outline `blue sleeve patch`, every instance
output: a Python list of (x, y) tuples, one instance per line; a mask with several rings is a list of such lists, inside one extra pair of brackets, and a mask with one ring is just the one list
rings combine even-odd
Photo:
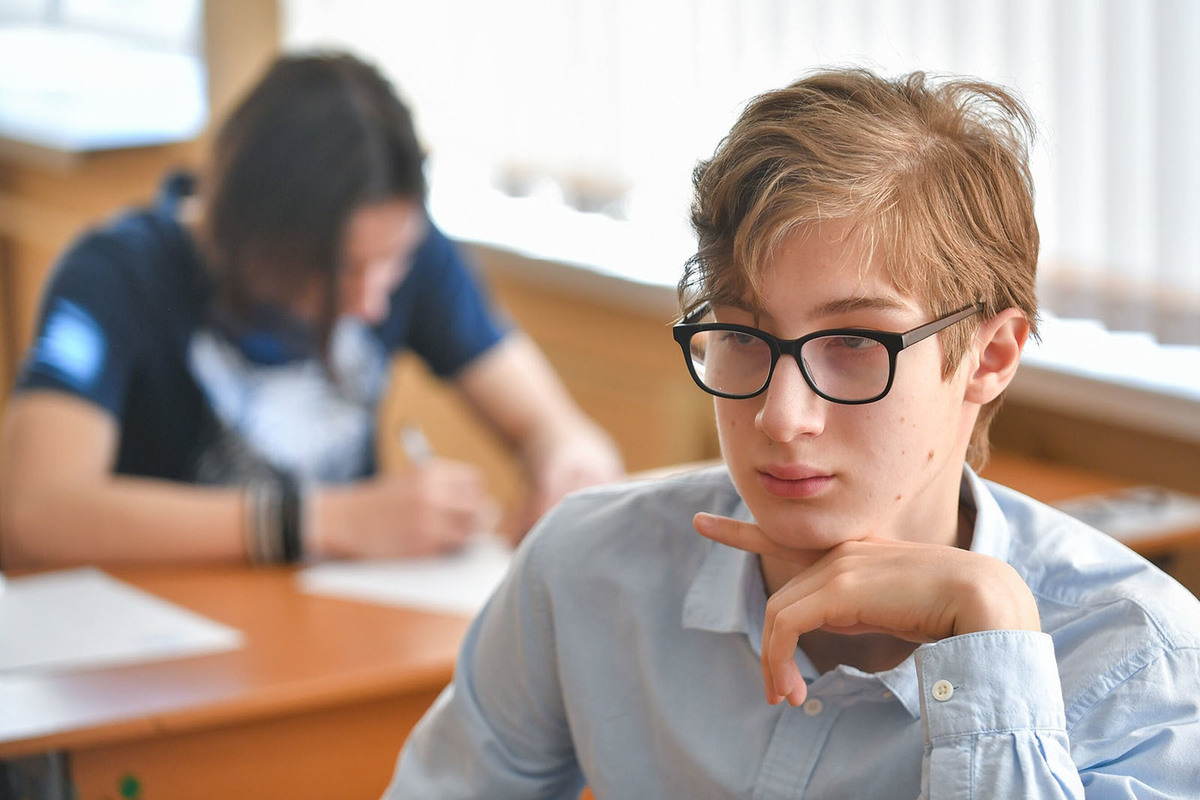
[(51, 374), (65, 381), (79, 391), (85, 391), (92, 388), (103, 366), (107, 350), (107, 341), (103, 330), (88, 312), (76, 304), (57, 297), (49, 314), (33, 353), (31, 366), (32, 370)]

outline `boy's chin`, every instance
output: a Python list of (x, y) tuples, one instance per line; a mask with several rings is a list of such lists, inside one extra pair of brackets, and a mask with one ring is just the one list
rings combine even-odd
[(786, 513), (773, 514), (769, 512), (762, 516), (755, 516), (758, 526), (768, 538), (780, 545), (795, 550), (826, 551), (844, 542), (864, 538), (872, 534), (863, 532), (859, 527), (826, 515)]

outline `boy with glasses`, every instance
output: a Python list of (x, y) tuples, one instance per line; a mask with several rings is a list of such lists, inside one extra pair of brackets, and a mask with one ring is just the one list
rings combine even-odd
[(508, 579), (474, 625), (464, 645), (454, 683), (415, 730), (400, 759), (389, 798), (574, 797), (585, 781), (598, 798), (1058, 798), (1195, 797), (1200, 776), (1200, 603), (1175, 582), (1116, 542), (1065, 515), (975, 475), (987, 457), (987, 429), (1036, 323), (1035, 275), (1038, 243), (1026, 149), (1028, 114), (1010, 93), (986, 83), (912, 75), (892, 81), (858, 69), (818, 73), (752, 101), (712, 159), (697, 168), (692, 218), (700, 243), (680, 285), (686, 316), (673, 330), (696, 384), (714, 396), (723, 467), (578, 494), (559, 505), (523, 545)]

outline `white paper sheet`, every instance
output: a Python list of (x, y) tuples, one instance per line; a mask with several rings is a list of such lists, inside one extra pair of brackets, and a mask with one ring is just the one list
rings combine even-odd
[(473, 616), (481, 609), (506, 573), (511, 556), (511, 547), (498, 536), (476, 536), (461, 550), (452, 554), (434, 557), (390, 560), (332, 561), (318, 564), (300, 571), (296, 577), (302, 591), (396, 606), (413, 607)]
[(0, 673), (8, 674), (82, 669), (189, 656), (238, 648), (243, 641), (240, 632), (170, 603), (117, 580), (98, 569), (87, 567), (6, 579), (5, 591), (0, 595)]

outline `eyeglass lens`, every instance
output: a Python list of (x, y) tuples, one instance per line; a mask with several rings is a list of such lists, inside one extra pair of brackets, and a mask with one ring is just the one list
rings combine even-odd
[[(859, 401), (875, 397), (885, 390), (890, 376), (890, 357), (887, 348), (874, 339), (853, 335), (832, 335), (819, 337), (805, 342), (800, 351), (804, 369), (815, 388), (830, 398), (846, 401)], [(729, 395), (752, 395), (761, 390), (770, 378), (772, 363), (772, 346), (764, 339), (749, 333), (725, 330), (708, 330), (694, 333), (690, 341), (690, 357), (697, 377), (708, 389)]]

